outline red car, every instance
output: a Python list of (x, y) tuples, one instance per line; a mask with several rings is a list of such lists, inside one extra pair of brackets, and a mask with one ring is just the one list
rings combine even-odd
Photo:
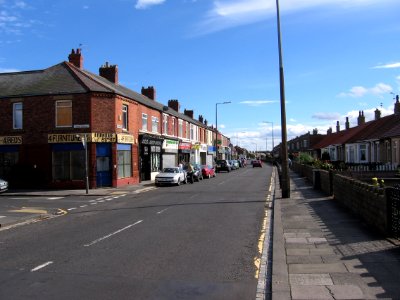
[(262, 163), (261, 160), (253, 160), (252, 163), (253, 168), (256, 167), (262, 167)]
[(215, 175), (216, 177), (215, 170), (212, 166), (208, 165), (202, 165), (202, 170), (203, 178), (208, 178), (215, 177)]

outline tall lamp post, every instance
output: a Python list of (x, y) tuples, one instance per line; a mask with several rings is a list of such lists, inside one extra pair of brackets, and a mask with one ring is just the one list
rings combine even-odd
[(274, 129), (273, 125), (274, 126), (272, 121), (263, 121), (263, 123), (268, 123), (272, 125), (272, 129), (271, 133), (272, 137), (272, 148), (271, 152), (273, 151), (274, 147), (274, 135), (273, 131)]
[(81, 136), (80, 136), (82, 144), (84, 148), (85, 152), (85, 182), (86, 194), (90, 193), (89, 192), (89, 188), (88, 171), (88, 133), (87, 135), (86, 133)]
[(282, 173), (281, 180), (282, 198), (290, 198), (290, 184), (289, 175), (288, 160), (287, 137), (286, 122), (285, 99), (284, 77), (283, 60), (282, 55), (281, 36), (280, 21), (279, 4), (279, 0), (276, 0), (277, 16), (278, 45), (279, 55), (279, 63), (280, 85), (280, 93), (281, 115), (282, 141), (281, 145)]
[(216, 122), (215, 139), (215, 147), (216, 155), (216, 159), (218, 159), (218, 105), (226, 104), (230, 104), (232, 102), (230, 101), (226, 101), (224, 102), (216, 103)]

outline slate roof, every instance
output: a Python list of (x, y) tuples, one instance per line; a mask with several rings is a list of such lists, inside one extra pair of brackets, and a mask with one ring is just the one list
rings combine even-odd
[(121, 85), (113, 83), (102, 77), (85, 70), (80, 69), (68, 62), (66, 61), (43, 70), (8, 73), (0, 73), (0, 99), (9, 98), (48, 95), (58, 95), (73, 94), (93, 92), (110, 93), (120, 95), (138, 102), (146, 106), (190, 122), (202, 127), (209, 127), (196, 120), (191, 118), (145, 96), (129, 89)]
[(325, 148), (331, 145), (339, 145), (344, 144), (350, 140), (351, 138), (362, 130), (367, 126), (367, 122), (365, 124), (355, 127), (344, 130), (326, 135), (321, 141), (313, 146), (313, 149), (320, 149)]

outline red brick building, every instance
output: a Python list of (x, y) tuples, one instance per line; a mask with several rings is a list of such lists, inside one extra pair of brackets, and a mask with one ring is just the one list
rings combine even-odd
[(106, 63), (99, 68), (99, 76), (83, 69), (83, 57), (80, 49), (70, 51), (69, 60), (43, 70), (0, 74), (0, 177), (6, 177), (14, 187), (70, 187), (83, 188), (85, 184), (85, 151), (82, 140), (87, 138), (89, 184), (91, 188), (106, 186), (117, 186), (137, 183), (142, 180), (151, 180), (163, 166), (176, 165), (181, 161), (190, 161), (204, 164), (212, 162), (213, 154), (212, 128), (208, 127), (202, 116), (197, 121), (193, 117), (193, 110), (180, 113), (178, 100), (170, 100), (166, 106), (156, 101), (156, 92), (153, 87), (143, 88), (140, 94), (120, 85), (118, 81), (118, 66)]

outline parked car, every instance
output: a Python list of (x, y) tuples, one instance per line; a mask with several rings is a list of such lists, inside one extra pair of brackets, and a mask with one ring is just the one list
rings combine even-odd
[(8, 182), (4, 180), (0, 179), (0, 192), (3, 192), (8, 190)]
[(181, 168), (177, 167), (167, 167), (169, 168), (164, 168), (162, 172), (156, 175), (155, 180), (155, 184), (156, 186), (165, 185), (178, 185), (178, 186), (182, 183), (187, 183), (186, 173)]
[(183, 169), (187, 174), (188, 181), (192, 183), (196, 181), (198, 182), (203, 179), (201, 169), (198, 164), (192, 164), (193, 170), (193, 172), (192, 173), (189, 169), (189, 165), (187, 165), (183, 166)]
[(217, 160), (216, 165), (216, 169), (215, 167), (216, 172), (224, 171), (229, 172), (231, 171), (231, 167), (230, 163), (226, 160)]
[(234, 171), (235, 170), (240, 168), (240, 165), (238, 161), (236, 160), (232, 160), (230, 161), (231, 167)]
[(262, 167), (262, 163), (261, 160), (253, 160), (252, 163), (253, 168), (256, 167)]
[(216, 177), (215, 169), (212, 166), (208, 165), (202, 165), (202, 174), (204, 178), (207, 178)]

